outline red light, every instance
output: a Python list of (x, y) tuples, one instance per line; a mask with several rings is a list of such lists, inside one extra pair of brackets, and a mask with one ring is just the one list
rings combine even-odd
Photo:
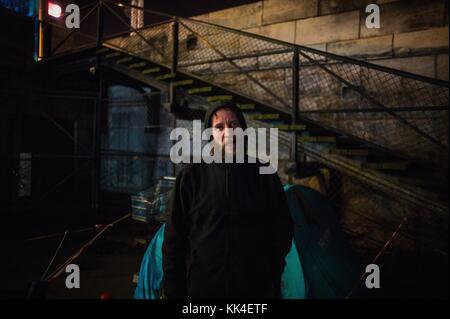
[(48, 4), (48, 15), (52, 16), (53, 17), (57, 18), (61, 17), (62, 10), (60, 6), (57, 4), (50, 2)]

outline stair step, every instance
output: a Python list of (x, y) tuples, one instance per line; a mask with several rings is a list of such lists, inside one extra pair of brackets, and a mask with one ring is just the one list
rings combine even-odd
[(280, 129), (278, 130), (295, 131), (299, 131), (304, 130), (306, 129), (306, 125), (294, 124), (296, 125), (283, 124), (279, 124), (281, 125), (277, 125), (274, 127)]
[(374, 162), (370, 163), (362, 163), (362, 168), (374, 169), (381, 170), (406, 170), (408, 166), (408, 162)]
[(195, 80), (189, 79), (186, 80), (176, 81), (171, 84), (175, 87), (191, 85), (195, 82), (193, 81)]
[(232, 95), (219, 95), (215, 96), (211, 96), (207, 97), (207, 101), (210, 102), (226, 101), (230, 101), (234, 98), (233, 97)]
[(247, 104), (237, 104), (237, 105), (240, 109), (244, 111), (251, 110), (255, 110), (255, 104), (251, 103)]
[(154, 68), (146, 69), (141, 72), (143, 74), (148, 74), (160, 72), (161, 68), (160, 67), (156, 67)]
[(193, 88), (188, 90), (188, 94), (194, 94), (205, 93), (212, 92), (212, 89), (214, 89), (210, 86), (205, 86), (207, 87), (203, 87)]
[(155, 77), (156, 80), (163, 80), (172, 79), (176, 77), (176, 74), (174, 73), (166, 73), (168, 74), (163, 74)]
[(146, 66), (146, 62), (138, 62), (140, 63), (136, 63), (129, 65), (129, 68), (138, 68)]
[(369, 150), (365, 149), (332, 149), (328, 152), (330, 152), (330, 154), (340, 155), (349, 156), (368, 156), (369, 154)]
[(133, 60), (133, 57), (125, 57), (123, 58), (122, 58), (116, 61), (116, 63), (120, 64), (122, 63), (129, 62)]
[(299, 141), (305, 143), (335, 143), (336, 141), (336, 137), (334, 136), (301, 136), (300, 138), (299, 136)]
[(104, 53), (109, 51), (111, 49), (104, 47), (106, 48), (102, 48), (96, 51), (97, 55), (98, 54)]
[(104, 57), (107, 58), (112, 58), (120, 56), (122, 54), (119, 52), (116, 52), (108, 54)]
[(278, 113), (274, 113), (272, 114), (258, 114), (250, 116), (250, 119), (253, 120), (278, 120), (280, 118), (280, 114)]
[(143, 238), (139, 238), (135, 237), (134, 240), (135, 245), (140, 245), (147, 246), (148, 242), (147, 240)]
[[(148, 218), (145, 216), (138, 215), (133, 213), (132, 219), (136, 221), (143, 222), (148, 222)], [(132, 208), (139, 210), (143, 210), (142, 209), (138, 208), (132, 206)], [(137, 244), (136, 241), (135, 243)]]

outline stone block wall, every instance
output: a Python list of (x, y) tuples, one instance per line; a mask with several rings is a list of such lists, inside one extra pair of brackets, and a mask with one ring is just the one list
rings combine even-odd
[[(288, 42), (311, 47), (336, 54), (364, 59), (377, 63), (394, 67), (398, 69), (448, 81), (448, 0), (419, 1), (393, 0), (351, 0), (347, 1), (331, 0), (263, 0), (257, 2), (201, 15), (192, 18), (246, 31)], [(367, 15), (364, 8), (371, 3), (379, 4), (381, 28), (377, 29), (366, 28), (365, 22)]]

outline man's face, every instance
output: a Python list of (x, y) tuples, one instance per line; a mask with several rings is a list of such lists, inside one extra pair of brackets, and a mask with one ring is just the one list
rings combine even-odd
[(236, 128), (241, 127), (239, 120), (235, 113), (232, 110), (224, 108), (225, 109), (220, 109), (213, 114), (212, 119), (212, 127), (213, 139), (215, 143), (219, 144), (222, 150), (229, 153), (235, 153), (236, 143), (231, 130)]

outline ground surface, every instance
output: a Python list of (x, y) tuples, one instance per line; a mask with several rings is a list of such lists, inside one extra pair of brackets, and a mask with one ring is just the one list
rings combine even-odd
[[(145, 245), (135, 243), (135, 238), (150, 239), (158, 228), (160, 223), (145, 224), (129, 219), (109, 229), (74, 262), (80, 267), (80, 289), (68, 289), (65, 284), (66, 273), (64, 273), (48, 286), (46, 298), (99, 298), (103, 292), (109, 292), (113, 298), (133, 298), (135, 286), (133, 282), (133, 275), (139, 272), (140, 263), (145, 251)], [(30, 241), (14, 239), (0, 243), (2, 250), (0, 298), (26, 298), (30, 283), (41, 278), (61, 240), (62, 236), (57, 236), (52, 238)], [(61, 264), (94, 236), (99, 230), (91, 230), (86, 232), (68, 234), (55, 261), (49, 273), (53, 272)]]

